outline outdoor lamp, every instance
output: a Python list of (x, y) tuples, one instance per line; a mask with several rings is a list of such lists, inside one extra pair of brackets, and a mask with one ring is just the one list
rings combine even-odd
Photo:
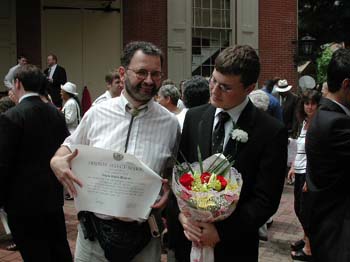
[(302, 37), (299, 42), (300, 42), (301, 48), (302, 51), (305, 56), (309, 56), (311, 55), (313, 51), (313, 47), (316, 40), (316, 39), (308, 35), (303, 37)]

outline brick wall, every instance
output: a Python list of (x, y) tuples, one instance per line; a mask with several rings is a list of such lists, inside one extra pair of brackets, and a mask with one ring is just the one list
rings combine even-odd
[(40, 0), (16, 0), (16, 8), (17, 46), (17, 54), (23, 54), (27, 56), (30, 63), (36, 65), (41, 66), (41, 13), (40, 6), (41, 8)]
[(293, 89), (297, 87), (297, 69), (294, 64), (293, 58), (296, 46), (292, 41), (297, 39), (297, 0), (266, 0), (262, 1), (259, 1), (259, 53), (262, 65), (262, 69), (259, 80), (259, 84), (262, 85), (265, 80), (273, 78), (275, 76), (279, 76), (288, 80), (289, 83), (293, 85)]
[(167, 72), (167, 1), (163, 0), (128, 0), (123, 2), (123, 44), (124, 46), (131, 41), (148, 41), (153, 43), (162, 49), (165, 58), (163, 66), (163, 71)]

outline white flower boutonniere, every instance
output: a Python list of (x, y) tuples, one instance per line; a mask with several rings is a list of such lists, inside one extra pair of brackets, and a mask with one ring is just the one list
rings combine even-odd
[(237, 128), (238, 129), (233, 129), (231, 133), (231, 135), (230, 133), (232, 139), (242, 143), (246, 143), (248, 140), (248, 133), (242, 130)]

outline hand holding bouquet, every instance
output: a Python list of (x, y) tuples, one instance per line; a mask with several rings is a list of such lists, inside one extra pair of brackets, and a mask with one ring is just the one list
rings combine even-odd
[[(199, 162), (190, 164), (187, 162), (178, 165), (174, 167), (172, 187), (181, 212), (187, 217), (195, 221), (206, 222), (212, 222), (222, 220), (231, 215), (235, 208), (239, 199), (240, 192), (243, 182), (240, 174), (232, 167), (232, 163), (221, 154), (216, 154), (202, 161), (200, 152), (198, 150), (198, 156)], [(191, 262), (214, 262), (214, 251), (212, 247), (201, 247), (193, 242), (191, 253)]]

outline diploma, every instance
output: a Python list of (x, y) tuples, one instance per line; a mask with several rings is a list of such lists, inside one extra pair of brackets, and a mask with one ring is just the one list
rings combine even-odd
[(83, 187), (76, 186), (77, 192), (77, 196), (75, 199), (75, 206), (78, 212), (84, 210), (111, 216), (129, 218), (134, 220), (147, 219), (151, 210), (151, 205), (153, 205), (157, 199), (162, 185), (161, 177), (141, 161), (134, 156), (129, 154), (123, 153), (91, 147), (84, 145), (78, 145), (73, 148), (78, 149), (78, 155), (72, 162), (72, 172), (82, 181)]

